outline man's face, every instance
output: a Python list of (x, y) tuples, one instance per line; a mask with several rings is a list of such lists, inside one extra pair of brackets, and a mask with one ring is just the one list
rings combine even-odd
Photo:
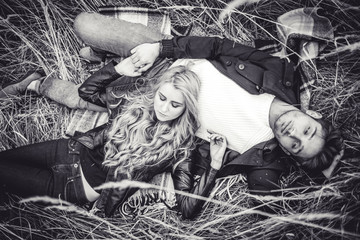
[(319, 122), (308, 115), (299, 110), (291, 110), (281, 115), (275, 122), (275, 128), (274, 133), (281, 146), (287, 150), (291, 155), (306, 159), (312, 158), (318, 154), (322, 149), (325, 143), (323, 136), (324, 135), (322, 126)]

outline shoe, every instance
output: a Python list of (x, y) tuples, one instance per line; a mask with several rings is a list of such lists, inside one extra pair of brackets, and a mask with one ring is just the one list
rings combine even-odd
[(41, 78), (44, 74), (38, 71), (30, 70), (32, 71), (29, 71), (21, 78), (19, 82), (15, 83), (11, 82), (8, 84), (6, 84), (0, 92), (0, 98), (3, 98), (8, 96), (9, 95), (20, 95), (25, 93), (27, 87), (31, 82)]
[(87, 60), (91, 63), (97, 63), (104, 62), (106, 57), (106, 54), (104, 53), (99, 53), (95, 51), (90, 47), (84, 47), (79, 51), (79, 55), (83, 58)]

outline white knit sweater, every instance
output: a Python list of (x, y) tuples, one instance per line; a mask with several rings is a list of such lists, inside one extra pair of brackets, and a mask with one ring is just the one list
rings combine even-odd
[(268, 140), (274, 137), (273, 133), (269, 125), (269, 112), (271, 104), (275, 96), (268, 94), (252, 95), (243, 89), (233, 81), (221, 73), (207, 60), (194, 60), (183, 59), (175, 61), (174, 65), (185, 65), (190, 61), (196, 63), (190, 67), (199, 77), (201, 81), (201, 88), (199, 98), (199, 119), (201, 126), (196, 135), (204, 140), (208, 140), (209, 132), (208, 134), (207, 129), (223, 135), (227, 138), (229, 148), (237, 151), (243, 153), (258, 143)]

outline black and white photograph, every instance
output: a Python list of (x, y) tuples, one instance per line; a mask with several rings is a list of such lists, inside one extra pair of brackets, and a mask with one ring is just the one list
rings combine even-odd
[(85, 239), (155, 239), (350, 240), (360, 239), (360, 2), (355, 0), (59, 0), (1, 0), (0, 8), (0, 240)]

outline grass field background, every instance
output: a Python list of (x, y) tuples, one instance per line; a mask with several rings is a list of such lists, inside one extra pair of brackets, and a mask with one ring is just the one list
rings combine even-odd
[[(18, 80), (28, 69), (41, 68), (48, 74), (55, 73), (65, 81), (80, 83), (91, 73), (91, 66), (77, 56), (81, 45), (74, 33), (72, 26), (75, 16), (82, 11), (96, 11), (98, 6), (113, 4), (121, 6), (139, 6), (169, 11), (173, 26), (193, 25), (193, 34), (227, 37), (251, 45), (254, 38), (269, 39), (277, 35), (274, 31), (277, 17), (290, 10), (307, 6), (322, 8), (334, 27), (335, 39), (317, 60), (317, 78), (310, 107), (321, 112), (325, 118), (341, 129), (344, 135), (346, 151), (339, 168), (332, 179), (323, 185), (307, 184), (309, 180), (305, 173), (294, 168), (289, 175), (283, 177), (281, 183), (283, 187), (281, 197), (260, 198), (247, 193), (246, 180), (240, 175), (219, 180), (210, 200), (196, 220), (183, 220), (178, 213), (159, 204), (149, 206), (135, 216), (124, 218), (107, 218), (89, 213), (85, 209), (63, 203), (47, 204), (31, 201), (19, 203), (15, 199), (10, 203), (11, 211), (2, 211), (0, 226), (0, 239), (208, 239), (360, 239), (360, 233), (360, 98), (360, 64), (360, 16), (359, 3), (355, 1), (325, 0), (239, 1), (201, 0), (155, 0), (151, 1), (135, 0), (113, 1), (84, 0), (74, 1), (36, 0), (6, 0), (0, 3), (0, 84)], [(0, 151), (19, 146), (63, 137), (71, 116), (71, 110), (45, 98), (28, 93), (24, 95), (0, 101)], [(251, 207), (254, 200), (262, 201), (264, 205), (274, 210), (274, 215), (255, 211)], [(219, 15), (225, 13), (224, 21), (219, 21)]]

